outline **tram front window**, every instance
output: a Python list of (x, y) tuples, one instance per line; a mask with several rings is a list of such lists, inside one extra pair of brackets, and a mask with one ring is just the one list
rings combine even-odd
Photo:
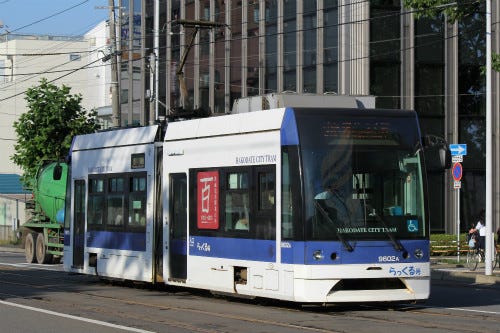
[(306, 231), (307, 238), (314, 240), (349, 240), (416, 239), (428, 237), (424, 211), (422, 167), (417, 123), (415, 117), (391, 116), (386, 118), (363, 115), (358, 117), (353, 111), (341, 113), (331, 112), (315, 118), (314, 114), (296, 116), (301, 142), (301, 154), (304, 179), (304, 200)]

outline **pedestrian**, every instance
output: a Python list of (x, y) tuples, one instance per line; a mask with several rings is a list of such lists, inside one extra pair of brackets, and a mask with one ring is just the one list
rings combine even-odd
[(477, 244), (479, 236), (478, 233), (475, 228), (476, 224), (474, 223), (472, 223), (469, 229), (466, 240), (470, 248), (476, 248), (477, 250)]
[(475, 228), (474, 227), (473, 231), (478, 233), (479, 235), (478, 241), (477, 248), (483, 250), (484, 252), (485, 246), (485, 242), (486, 230), (484, 218), (485, 216), (485, 211), (483, 210), (479, 213)]

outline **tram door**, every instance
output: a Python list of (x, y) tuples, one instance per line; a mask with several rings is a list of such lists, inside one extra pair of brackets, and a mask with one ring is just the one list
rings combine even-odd
[(170, 174), (170, 201), (169, 205), (170, 209), (170, 236), (169, 259), (170, 279), (180, 279), (185, 280), (187, 277), (187, 195), (187, 179), (186, 174)]
[(73, 268), (83, 268), (84, 262), (84, 241), (85, 219), (86, 206), (85, 202), (85, 198), (86, 188), (84, 180), (75, 180), (74, 187), (75, 187), (74, 202), (74, 207), (73, 240)]

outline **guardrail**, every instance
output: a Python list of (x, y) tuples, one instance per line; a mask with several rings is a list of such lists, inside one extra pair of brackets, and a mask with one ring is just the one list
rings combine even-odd
[[(430, 241), (430, 256), (442, 256), (457, 255), (457, 241)], [(460, 254), (466, 254), (469, 249), (468, 243), (465, 241), (460, 241)], [(497, 250), (500, 250), (500, 248), (497, 244)]]
[[(444, 241), (430, 241), (430, 252), (431, 256), (442, 256), (457, 255), (457, 242), (455, 241), (450, 242)], [(465, 255), (469, 249), (468, 245), (465, 241), (460, 243), (460, 253)]]

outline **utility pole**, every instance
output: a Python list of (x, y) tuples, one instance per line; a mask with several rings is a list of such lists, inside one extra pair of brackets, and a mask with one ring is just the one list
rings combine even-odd
[(485, 249), (485, 275), (492, 275), (492, 261), (495, 255), (493, 251), (494, 241), (492, 234), (492, 211), (493, 207), (492, 200), (492, 167), (492, 118), (492, 92), (491, 81), (492, 77), (491, 73), (492, 69), (491, 56), (492, 58), (491, 43), (491, 35), (492, 31), (491, 22), (491, 0), (486, 0), (486, 176), (486, 187), (485, 222), (486, 226)]
[(156, 0), (154, 4), (154, 36), (153, 49), (150, 55), (149, 61), (150, 71), (150, 98), (149, 123), (154, 124), (158, 119), (158, 107), (159, 91), (158, 93), (159, 85), (159, 63), (157, 58), (159, 54), (159, 21), (160, 5), (159, 0)]
[(180, 98), (183, 109), (185, 105), (185, 99), (188, 95), (188, 91), (186, 85), (183, 70), (185, 64), (189, 53), (194, 43), (196, 35), (200, 29), (210, 29), (218, 27), (224, 27), (227, 25), (224, 23), (220, 23), (208, 21), (194, 20), (179, 19), (172, 22), (173, 24), (177, 24), (181, 25), (185, 28), (191, 28), (193, 29), (188, 43), (185, 47), (176, 73), (179, 85), (181, 96)]
[(112, 109), (112, 115), (113, 127), (121, 127), (121, 113), (119, 101), (119, 93), (118, 70), (118, 55), (116, 43), (116, 32), (115, 11), (115, 7), (114, 0), (108, 0), (109, 12), (110, 17), (109, 18), (110, 35), (111, 49), (111, 87)]

